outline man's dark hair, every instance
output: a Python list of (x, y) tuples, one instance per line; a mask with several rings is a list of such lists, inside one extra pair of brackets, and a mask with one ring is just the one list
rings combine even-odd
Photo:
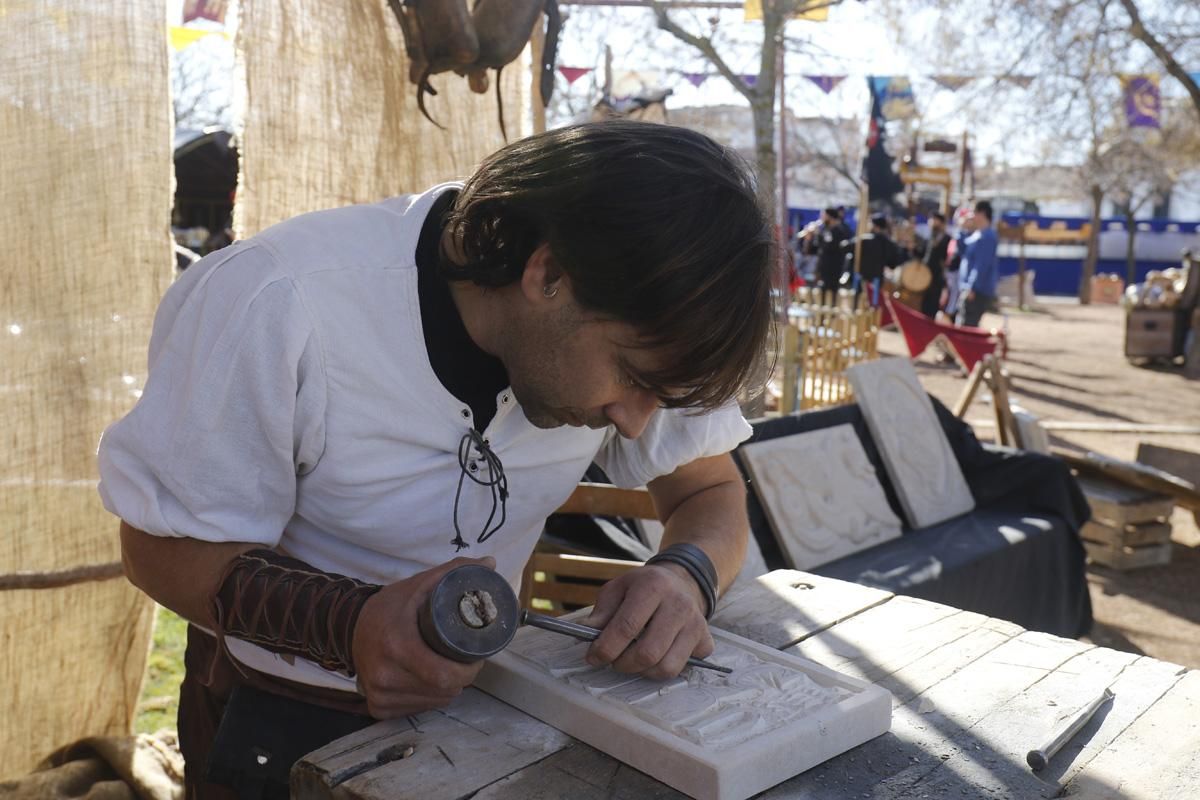
[(932, 219), (936, 219), (944, 223), (945, 223), (946, 219), (945, 215), (940, 212), (934, 212), (930, 215)]
[(993, 208), (990, 202), (986, 200), (981, 200), (975, 204), (974, 209), (976, 213), (982, 213), (988, 218), (989, 222), (993, 220)]
[(888, 230), (890, 226), (888, 218), (884, 215), (880, 214), (872, 217), (871, 222), (872, 226), (877, 227), (884, 231)]
[(840, 208), (831, 206), (824, 209), (824, 213), (835, 219), (841, 219), (842, 212)]
[(775, 276), (775, 247), (771, 226), (757, 202), (754, 182), (742, 158), (698, 132), (671, 126), (621, 120), (558, 128), (511, 144), (486, 159), (458, 196), (447, 222), (462, 244), (467, 266), (441, 265), (444, 276), (496, 288), (518, 280), (531, 253), (546, 241), (556, 261), (569, 277), (576, 300), (587, 310), (634, 326), (644, 346), (663, 350), (662, 366), (652, 371), (630, 370), (632, 377), (672, 407), (716, 408), (738, 393), (763, 355), (771, 328), (771, 290)]

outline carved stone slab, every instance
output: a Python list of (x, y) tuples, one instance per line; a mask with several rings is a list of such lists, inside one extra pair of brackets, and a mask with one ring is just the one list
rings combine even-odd
[(656, 681), (589, 666), (583, 659), (589, 644), (537, 629), (523, 628), (508, 649), (490, 659), (474, 684), (479, 688), (683, 792), (701, 800), (742, 800), (889, 730), (892, 698), (887, 691), (805, 660), (714, 628), (715, 650), (708, 660), (735, 670), (729, 675), (692, 667), (671, 681)]
[(890, 507), (876, 473), (851, 425), (841, 425), (745, 445), (739, 450), (752, 475), (752, 482), (789, 566), (801, 570), (811, 569), (900, 536), (902, 524)]
[(848, 379), (910, 523), (915, 528), (923, 528), (974, 510), (974, 500), (938, 420), (931, 401), (920, 384), (910, 362), (903, 358), (886, 358), (855, 365), (847, 370)]

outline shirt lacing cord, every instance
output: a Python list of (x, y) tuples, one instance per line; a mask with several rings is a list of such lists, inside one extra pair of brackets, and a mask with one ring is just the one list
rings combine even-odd
[[(482, 530), (476, 539), (477, 543), (483, 543), (504, 524), (506, 519), (507, 481), (501, 461), (491, 448), (488, 441), (473, 427), (461, 438), (458, 450), (458, 459), (460, 471), (455, 497), (453, 521), (456, 534), (452, 542), (457, 552), (469, 546), (463, 536), (459, 520), (459, 510), (464, 478), (468, 478), (477, 484), (488, 487), (491, 492), (492, 508)], [(473, 448), (486, 467), (486, 475), (477, 475), (479, 471), (470, 455)], [(499, 520), (493, 524), (499, 510)]]

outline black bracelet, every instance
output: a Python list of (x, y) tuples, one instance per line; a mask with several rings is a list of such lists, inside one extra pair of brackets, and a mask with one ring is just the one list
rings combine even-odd
[(714, 565), (701, 548), (689, 543), (677, 543), (669, 546), (646, 561), (647, 565), (659, 562), (675, 563), (687, 570), (699, 586), (706, 602), (705, 618), (710, 619), (714, 613), (717, 601), (718, 583), (717, 575)]

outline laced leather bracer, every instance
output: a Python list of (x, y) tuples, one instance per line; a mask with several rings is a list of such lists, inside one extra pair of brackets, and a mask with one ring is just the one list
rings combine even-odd
[(358, 617), (367, 600), (383, 587), (336, 574), (323, 572), (303, 562), (268, 549), (255, 549), (242, 554), (230, 562), (212, 599), (219, 647), (223, 648), (226, 635), (255, 644), (275, 653), (303, 657), (328, 670), (341, 672), (351, 677), (355, 675), (352, 653), (353, 634)]

